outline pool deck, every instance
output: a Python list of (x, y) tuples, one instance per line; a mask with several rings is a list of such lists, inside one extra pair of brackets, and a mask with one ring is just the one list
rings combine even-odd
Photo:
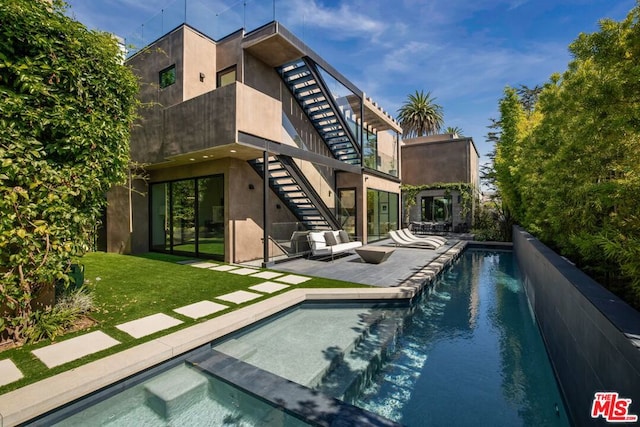
[[(380, 264), (367, 264), (361, 261), (358, 255), (350, 255), (330, 261), (301, 259), (276, 265), (271, 269), (291, 273), (344, 280), (378, 286), (374, 288), (331, 289), (305, 289), (303, 283), (289, 291), (193, 326), (166, 335), (113, 355), (97, 360), (10, 392), (0, 395), (0, 425), (6, 427), (21, 424), (86, 395), (211, 342), (223, 336), (305, 301), (358, 300), (386, 300), (411, 299), (441, 271), (454, 261), (467, 245), (467, 241), (452, 240), (437, 250), (398, 247), (390, 258)], [(0, 364), (0, 379), (6, 375), (16, 375), (11, 366)], [(389, 245), (383, 241), (379, 245)]]
[(334, 259), (315, 259), (301, 258), (275, 265), (272, 269), (298, 274), (327, 278), (383, 287), (392, 287), (403, 286), (404, 282), (428, 265), (440, 258), (461, 241), (453, 238), (446, 244), (434, 250), (414, 247), (396, 247), (389, 239), (369, 245), (393, 248), (395, 250), (388, 259), (379, 264), (365, 263), (358, 254), (353, 253)]

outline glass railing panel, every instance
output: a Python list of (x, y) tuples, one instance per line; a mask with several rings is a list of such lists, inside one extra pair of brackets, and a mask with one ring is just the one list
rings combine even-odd
[(397, 152), (398, 142), (397, 133), (389, 131), (378, 132), (377, 134), (371, 133), (365, 129), (365, 141), (363, 151), (364, 166), (370, 169), (375, 170), (393, 176), (397, 177), (398, 173)]
[(126, 56), (131, 56), (143, 48), (178, 26), (188, 21), (185, 6), (192, 4), (187, 0), (176, 0), (163, 8), (154, 16), (139, 26), (128, 35), (125, 36), (125, 44), (128, 51)]
[(132, 55), (179, 25), (186, 23), (214, 40), (218, 40), (236, 31), (244, 28), (245, 32), (250, 32), (272, 21), (277, 20), (294, 33), (299, 34), (303, 42), (312, 47), (325, 40), (327, 34), (319, 27), (308, 24), (314, 18), (311, 11), (306, 8), (297, 11), (290, 3), (276, 0), (250, 0), (238, 1), (230, 5), (218, 1), (204, 0), (175, 0), (160, 10), (152, 17), (126, 34), (117, 34), (123, 37), (128, 48), (128, 56)]
[(308, 231), (305, 225), (301, 222), (279, 222), (272, 223), (270, 233), (271, 238), (269, 250), (270, 250), (270, 260), (275, 261), (284, 257), (291, 257), (303, 255), (310, 251), (307, 237)]
[(360, 98), (326, 71), (320, 67), (318, 67), (320, 74), (343, 118), (348, 123), (356, 124), (356, 126), (349, 125), (348, 130), (359, 148), (360, 142), (360, 127), (357, 122), (360, 115), (362, 102)]

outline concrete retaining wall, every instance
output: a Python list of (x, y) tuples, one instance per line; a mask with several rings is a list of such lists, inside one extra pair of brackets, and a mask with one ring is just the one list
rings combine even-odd
[(606, 424), (604, 418), (592, 419), (591, 410), (595, 392), (603, 391), (615, 391), (623, 398), (633, 399), (628, 413), (640, 415), (640, 313), (632, 308), (556, 253), (519, 227), (514, 227), (513, 238), (514, 248), (527, 293), (546, 344), (547, 349), (567, 402), (569, 411), (576, 426)]

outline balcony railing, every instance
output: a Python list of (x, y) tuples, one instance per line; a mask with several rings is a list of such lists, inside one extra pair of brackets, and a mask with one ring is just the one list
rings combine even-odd
[(250, 32), (270, 22), (277, 20), (292, 30), (301, 29), (300, 33), (305, 35), (305, 42), (316, 39), (321, 40), (322, 33), (314, 34), (314, 30), (304, 23), (313, 17), (298, 13), (293, 13), (284, 1), (270, 0), (250, 0), (228, 1), (226, 5), (213, 4), (210, 0), (175, 0), (152, 17), (127, 34), (117, 34), (124, 37), (128, 56), (132, 55), (170, 31), (182, 24), (187, 24), (214, 40), (218, 40), (241, 29)]

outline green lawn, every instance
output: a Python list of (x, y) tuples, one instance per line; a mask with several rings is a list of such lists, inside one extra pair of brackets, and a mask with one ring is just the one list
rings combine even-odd
[[(204, 300), (212, 300), (217, 296), (238, 290), (246, 290), (251, 286), (261, 283), (263, 279), (255, 278), (177, 264), (177, 261), (188, 258), (162, 254), (147, 254), (140, 256), (129, 256), (106, 253), (89, 253), (79, 261), (85, 266), (85, 281), (94, 290), (96, 310), (90, 315), (99, 323), (94, 327), (60, 337), (55, 341), (60, 341), (95, 330), (101, 330), (122, 343), (106, 350), (55, 368), (49, 369), (30, 353), (33, 349), (52, 344), (48, 341), (0, 352), (0, 360), (10, 358), (26, 376), (22, 380), (0, 387), (1, 394), (47, 377), (153, 339), (157, 337), (195, 324), (265, 299), (270, 295), (239, 305), (220, 301), (231, 308), (197, 320), (178, 315), (173, 309)], [(119, 324), (156, 313), (164, 313), (183, 321), (182, 325), (139, 339), (135, 339), (114, 327)], [(315, 278), (300, 286), (330, 288), (363, 287), (363, 285), (327, 279)]]

